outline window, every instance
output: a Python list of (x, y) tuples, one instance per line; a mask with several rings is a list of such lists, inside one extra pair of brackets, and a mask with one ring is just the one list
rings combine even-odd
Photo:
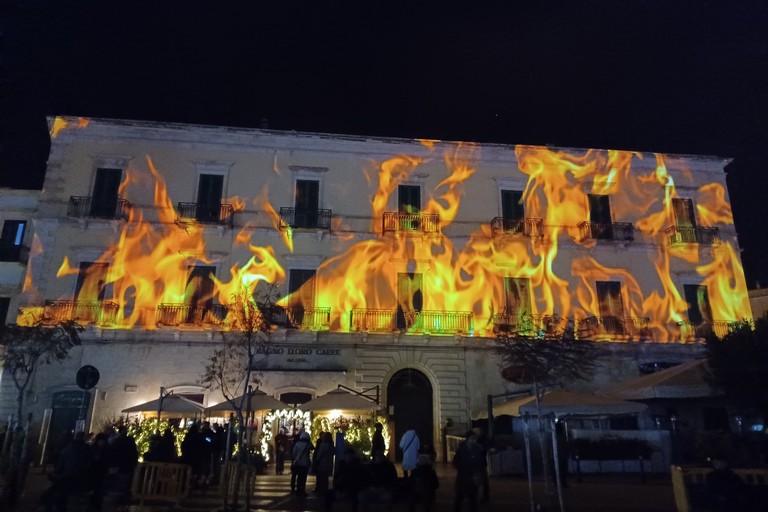
[(200, 323), (211, 309), (213, 304), (214, 284), (212, 277), (215, 273), (216, 268), (213, 266), (201, 266), (190, 266), (190, 271), (185, 291), (185, 304), (189, 306), (187, 314), (186, 323)]
[(605, 333), (612, 334), (624, 334), (624, 313), (621, 295), (621, 283), (614, 281), (597, 281), (596, 284), (599, 306), (600, 322)]
[(508, 277), (504, 279), (505, 309), (506, 314), (510, 316), (510, 322), (517, 325), (521, 319), (531, 314), (531, 303), (529, 283), (529, 279), (525, 278), (514, 278)]
[(501, 190), (502, 218), (506, 221), (510, 221), (521, 220), (525, 218), (525, 214), (524, 205), (522, 201), (522, 192), (515, 190)]
[(684, 285), (684, 293), (685, 299), (688, 304), (688, 318), (691, 324), (695, 326), (706, 325), (711, 325), (713, 320), (708, 294), (708, 290), (706, 286), (698, 285)]
[(589, 194), (590, 219), (591, 227), (591, 237), (595, 239), (613, 239), (613, 229), (610, 208), (609, 195), (601, 195)]
[(681, 227), (694, 228), (696, 227), (695, 212), (692, 200), (690, 199), (673, 198), (672, 203), (675, 220), (675, 225)]
[(4, 325), (8, 323), (8, 314), (10, 306), (10, 297), (0, 297), (0, 325)]
[(3, 224), (2, 233), (0, 236), (0, 261), (20, 261), (21, 250), (26, 227), (26, 221), (20, 220), (5, 220)]
[(421, 311), (423, 307), (423, 277), (421, 273), (412, 273), (398, 273), (397, 284), (397, 299), (398, 303), (396, 320), (398, 329), (407, 329), (413, 326), (417, 319), (417, 313)]
[(319, 180), (306, 180), (300, 179), (296, 181), (295, 208), (294, 228), (318, 228), (319, 199)]
[(290, 324), (294, 326), (298, 326), (303, 325), (305, 310), (314, 308), (315, 290), (314, 284), (315, 270), (301, 269), (291, 269), (289, 273), (289, 294), (290, 294), (288, 315)]
[(108, 264), (104, 263), (86, 262), (80, 263), (75, 292), (75, 299), (77, 302), (90, 303), (98, 302), (104, 300), (108, 269)]
[(418, 214), (421, 210), (421, 188), (417, 185), (398, 185), (398, 212), (406, 214)]
[(122, 170), (110, 168), (97, 168), (89, 214), (93, 217), (108, 218), (112, 218), (116, 217), (119, 188), (122, 176)]
[(195, 217), (198, 221), (205, 222), (218, 222), (221, 220), (222, 198), (224, 179), (224, 175), (214, 174), (200, 174), (199, 178)]

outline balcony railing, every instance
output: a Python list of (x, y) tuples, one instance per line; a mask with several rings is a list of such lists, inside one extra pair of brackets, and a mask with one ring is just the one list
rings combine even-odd
[(291, 307), (286, 309), (286, 314), (289, 328), (293, 328), (312, 331), (328, 330), (330, 327), (330, 308), (315, 308)]
[(439, 226), (439, 216), (435, 214), (418, 213), (414, 214), (394, 212), (385, 212), (383, 218), (383, 232), (396, 232), (437, 233)]
[(184, 223), (199, 223), (224, 225), (232, 227), (233, 223), (234, 209), (233, 205), (229, 204), (207, 204), (201, 203), (179, 202), (177, 206), (177, 213), (178, 215), (177, 222)]
[(436, 334), (469, 334), (472, 330), (472, 314), (468, 312), (436, 311), (410, 311), (379, 309), (353, 309), (350, 318), (350, 332), (388, 332), (405, 331), (411, 333)]
[(78, 218), (84, 218), (88, 217), (93, 218), (118, 219), (128, 220), (131, 203), (125, 199), (119, 198), (109, 198), (105, 199), (88, 196), (70, 196), (67, 212), (67, 217)]
[(156, 324), (160, 325), (175, 326), (187, 324), (192, 325), (215, 325), (222, 324), (227, 314), (227, 309), (225, 305), (218, 304), (200, 305), (195, 306), (179, 303), (164, 303), (157, 306)]
[(492, 236), (496, 237), (504, 235), (520, 235), (533, 238), (543, 236), (543, 220), (536, 218), (510, 219), (506, 219), (502, 217), (495, 217), (490, 222)]
[(578, 226), (582, 240), (592, 239), (597, 240), (611, 240), (623, 242), (634, 240), (634, 226), (630, 223), (621, 223), (619, 222), (609, 223), (581, 222)]
[(55, 323), (62, 321), (73, 320), (79, 323), (84, 324), (111, 325), (116, 322), (119, 307), (117, 303), (109, 301), (81, 302), (70, 300), (58, 300), (54, 301), (45, 301), (43, 317)]
[(678, 323), (680, 341), (703, 341), (709, 336), (713, 334), (721, 338), (730, 332), (733, 325), (733, 322), (717, 321), (697, 323), (693, 323), (689, 321), (683, 321)]
[(510, 311), (505, 309), (492, 316), (493, 331), (497, 336), (524, 337), (554, 337), (563, 335), (567, 327), (568, 319), (552, 315), (534, 315), (527, 313), (521, 313), (517, 311)]
[(637, 318), (635, 317), (621, 318), (613, 316), (598, 317), (595, 316), (582, 319), (578, 322), (577, 329), (577, 334), (580, 339), (593, 339), (618, 337), (633, 340), (648, 340), (652, 339), (652, 332), (650, 328), (650, 319), (646, 317)]
[(687, 244), (718, 245), (721, 243), (719, 233), (719, 228), (715, 227), (707, 227), (679, 226), (675, 225), (667, 228), (664, 233), (668, 236), (668, 241), (669, 245)]
[(281, 228), (290, 227), (294, 229), (317, 229), (328, 230), (331, 226), (332, 210), (328, 209), (310, 210), (287, 207), (281, 207), (280, 212)]

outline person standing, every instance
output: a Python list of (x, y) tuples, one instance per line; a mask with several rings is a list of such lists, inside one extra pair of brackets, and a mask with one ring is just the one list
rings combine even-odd
[(435, 497), (436, 491), (439, 486), (439, 480), (435, 471), (432, 465), (432, 459), (429, 454), (420, 454), (417, 462), (417, 466), (411, 473), (409, 478), (410, 490), (408, 504), (408, 508), (409, 512), (414, 512), (416, 503), (420, 503), (424, 512), (431, 512), (435, 502)]
[(476, 512), (478, 508), (478, 489), (483, 480), (482, 474), (485, 468), (485, 455), (477, 440), (477, 434), (471, 430), (466, 433), (465, 439), (458, 446), (452, 463), (457, 472), (455, 487), (455, 512), (459, 512), (466, 498), (469, 502), (470, 512)]
[(275, 458), (275, 475), (281, 475), (284, 473), (284, 465), (287, 452), (288, 438), (283, 428), (280, 429), (274, 440)]
[(386, 446), (382, 431), (383, 431), (383, 426), (380, 422), (376, 422), (374, 426), (375, 430), (372, 437), (372, 441), (371, 458), (373, 459), (377, 452), (386, 453)]
[(316, 478), (316, 485), (315, 492), (320, 495), (325, 495), (329, 488), (329, 478), (333, 471), (334, 463), (334, 457), (335, 451), (331, 432), (321, 432), (318, 442), (318, 446), (315, 450), (313, 464), (314, 473)]
[(402, 450), (403, 455), (402, 462), (402, 467), (405, 478), (408, 476), (409, 472), (416, 468), (416, 465), (420, 448), (420, 441), (413, 425), (414, 424), (409, 424), (408, 428), (401, 438), (399, 446)]
[(292, 454), (292, 483), (291, 492), (302, 498), (307, 496), (306, 489), (306, 482), (308, 473), (311, 463), (311, 452), (314, 448), (308, 432), (304, 431), (301, 434), (298, 441), (294, 444)]

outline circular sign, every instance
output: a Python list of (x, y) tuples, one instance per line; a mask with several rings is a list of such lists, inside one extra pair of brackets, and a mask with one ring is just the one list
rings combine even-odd
[(86, 365), (79, 369), (76, 375), (76, 382), (78, 387), (84, 390), (88, 390), (96, 386), (100, 378), (100, 373), (94, 366)]

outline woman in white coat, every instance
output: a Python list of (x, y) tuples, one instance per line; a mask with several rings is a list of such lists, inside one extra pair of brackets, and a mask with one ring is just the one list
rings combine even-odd
[(405, 477), (408, 477), (410, 471), (416, 468), (420, 445), (420, 441), (413, 425), (409, 425), (407, 430), (403, 435), (398, 446), (402, 449), (403, 456), (402, 465), (403, 472)]

